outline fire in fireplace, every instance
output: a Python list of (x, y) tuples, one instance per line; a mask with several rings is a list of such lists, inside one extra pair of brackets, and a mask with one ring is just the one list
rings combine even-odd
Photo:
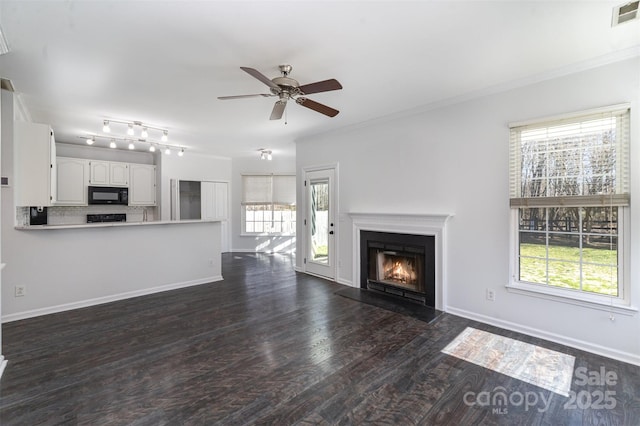
[(431, 306), (435, 306), (435, 241), (434, 236), (401, 234), (367, 231), (361, 231), (361, 287), (394, 295), (399, 296)]
[(420, 282), (420, 274), (418, 268), (421, 262), (419, 255), (414, 255), (400, 254), (396, 252), (388, 251), (379, 251), (377, 254), (377, 280), (382, 282), (405, 287), (413, 289), (417, 289)]

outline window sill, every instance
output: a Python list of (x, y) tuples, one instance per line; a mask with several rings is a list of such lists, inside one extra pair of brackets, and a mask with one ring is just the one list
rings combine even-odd
[(241, 233), (240, 236), (243, 237), (295, 237), (295, 234), (287, 233), (267, 233), (261, 232), (263, 233)]
[(619, 299), (612, 300), (605, 296), (589, 295), (577, 293), (573, 294), (566, 290), (551, 288), (533, 284), (519, 283), (506, 284), (507, 291), (513, 293), (536, 297), (579, 306), (594, 309), (625, 315), (632, 316), (638, 313), (638, 308), (627, 304), (623, 304)]

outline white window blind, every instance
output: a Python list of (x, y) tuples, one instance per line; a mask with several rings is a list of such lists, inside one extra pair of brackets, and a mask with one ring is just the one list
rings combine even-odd
[(272, 201), (277, 204), (296, 205), (296, 177), (291, 175), (273, 175), (273, 190)]
[(296, 201), (296, 193), (295, 176), (291, 175), (243, 175), (243, 184), (242, 205), (273, 204), (282, 204), (295, 205)]
[(511, 126), (510, 131), (510, 207), (538, 207), (561, 206), (572, 207), (606, 205), (629, 206), (629, 109), (625, 107), (601, 110), (568, 118), (530, 124)]

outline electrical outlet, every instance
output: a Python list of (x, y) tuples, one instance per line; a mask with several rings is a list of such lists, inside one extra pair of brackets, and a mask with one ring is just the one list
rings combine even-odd
[(486, 299), (489, 301), (495, 301), (495, 291), (492, 289), (487, 289), (486, 292)]
[(26, 286), (22, 285), (16, 285), (14, 289), (14, 296), (17, 297), (22, 297), (26, 295)]

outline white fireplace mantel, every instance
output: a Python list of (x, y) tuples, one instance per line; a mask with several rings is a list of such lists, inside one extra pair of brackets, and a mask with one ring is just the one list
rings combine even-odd
[(372, 231), (435, 236), (435, 308), (442, 311), (446, 305), (446, 261), (445, 257), (446, 223), (453, 214), (407, 214), (385, 213), (349, 213), (353, 226), (353, 276), (352, 285), (360, 288), (360, 263), (361, 259), (360, 246), (360, 231)]

